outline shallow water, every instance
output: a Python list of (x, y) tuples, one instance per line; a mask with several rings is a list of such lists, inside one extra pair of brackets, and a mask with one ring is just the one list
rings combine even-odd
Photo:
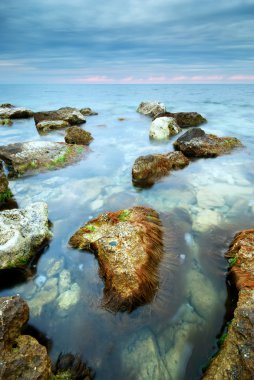
[[(248, 85), (181, 85), (89, 85), (27, 86), (1, 85), (0, 103), (10, 102), (16, 105), (29, 107), (35, 111), (54, 109), (65, 106), (89, 107), (98, 112), (98, 116), (87, 117), (87, 123), (82, 126), (93, 134), (94, 140), (90, 146), (90, 151), (81, 162), (56, 171), (10, 180), (10, 186), (20, 209), (37, 200), (47, 201), (54, 236), (27, 278), (21, 277), (15, 284), (2, 276), (0, 295), (10, 295), (18, 293), (28, 301), (31, 310), (30, 324), (44, 335), (48, 343), (51, 357), (54, 361), (60, 352), (72, 352), (80, 355), (96, 372), (96, 379), (199, 379), (206, 364), (217, 348), (217, 338), (225, 321), (227, 292), (226, 279), (227, 264), (224, 254), (235, 232), (243, 228), (251, 228), (254, 212), (254, 174), (253, 165), (254, 119), (254, 86)], [(102, 308), (100, 302), (103, 295), (103, 281), (99, 278), (97, 260), (92, 254), (71, 249), (68, 245), (69, 237), (84, 223), (102, 212), (131, 207), (135, 205), (148, 205), (159, 212), (168, 234), (171, 238), (160, 267), (160, 288), (153, 302), (130, 313), (112, 313)], [(223, 136), (231, 135), (241, 139), (245, 147), (220, 158), (196, 160), (183, 170), (175, 172), (161, 180), (150, 189), (141, 189), (133, 187), (131, 179), (131, 167), (138, 156), (150, 153), (171, 151), (174, 138), (165, 143), (151, 142), (148, 135), (150, 119), (135, 112), (138, 105), (142, 100), (158, 100), (165, 103), (169, 111), (197, 111), (209, 120), (203, 127), (205, 131)], [(64, 141), (64, 131), (52, 132), (45, 136), (40, 136), (31, 120), (15, 121), (12, 127), (0, 126), (1, 145), (22, 141), (41, 140)], [(60, 309), (58, 296), (68, 289), (68, 298), (73, 297), (73, 305), (67, 310)], [(62, 283), (64, 276), (70, 278), (64, 289)]]

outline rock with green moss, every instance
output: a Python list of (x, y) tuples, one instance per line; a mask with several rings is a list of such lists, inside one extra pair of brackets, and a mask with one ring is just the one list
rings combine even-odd
[(167, 112), (163, 112), (156, 116), (156, 118), (167, 117), (171, 117), (175, 119), (180, 128), (196, 127), (208, 121), (200, 114), (196, 112), (181, 112), (175, 113)]
[(57, 110), (51, 111), (46, 111), (38, 112), (34, 113), (34, 116), (35, 124), (41, 123), (43, 121), (65, 121), (69, 123), (70, 125), (74, 125), (81, 124), (86, 122), (86, 120), (84, 116), (77, 108), (69, 107), (64, 107)]
[(13, 123), (11, 119), (9, 118), (0, 118), (0, 125), (2, 125), (11, 126)]
[(210, 134), (206, 134), (202, 129), (198, 128), (192, 128), (176, 140), (176, 141), (173, 145), (176, 150), (180, 150), (185, 156), (190, 157), (202, 157), (206, 158), (211, 157), (216, 157), (228, 153), (235, 148), (242, 147), (241, 143), (237, 138), (231, 137), (218, 137), (215, 135)]
[(5, 146), (0, 146), (0, 158), (5, 161), (9, 169), (9, 176), (19, 176), (25, 174), (35, 174), (38, 172), (57, 169), (68, 165), (82, 158), (87, 148), (82, 145), (73, 145), (62, 143), (47, 141), (33, 141), (31, 142), (27, 142), (12, 144)]
[(134, 207), (129, 209), (105, 213), (90, 221), (78, 230), (71, 238), (69, 243), (72, 247), (89, 250), (96, 253), (100, 267), (100, 275), (105, 280), (104, 299), (104, 306), (114, 311), (121, 310), (131, 310), (135, 307), (149, 302), (152, 300), (158, 288), (158, 266), (163, 254), (162, 227), (158, 214), (153, 209), (142, 207)]
[(11, 104), (6, 103), (1, 105), (0, 106), (0, 118), (5, 119), (16, 119), (29, 118), (33, 116), (33, 111), (32, 111), (29, 109), (21, 107), (15, 107), (15, 106)]
[(0, 160), (0, 204), (5, 202), (10, 198), (12, 197), (12, 193), (10, 189), (9, 188), (9, 184), (4, 172), (2, 163)]
[(90, 132), (86, 131), (79, 127), (75, 126), (67, 128), (66, 132), (65, 141), (66, 143), (71, 144), (89, 145), (93, 138)]
[(150, 128), (149, 133), (150, 138), (157, 140), (160, 140), (167, 139), (181, 132), (182, 131), (180, 127), (178, 125), (175, 119), (171, 117), (159, 117), (161, 118), (156, 118), (151, 124)]
[(52, 234), (49, 229), (48, 214), (48, 208), (46, 203), (42, 202), (38, 202), (33, 204), (32, 204), (24, 209), (19, 209), (7, 210), (0, 212), (0, 269), (20, 268), (25, 267), (43, 245), (51, 238)]
[(141, 156), (135, 160), (132, 170), (132, 179), (134, 184), (138, 186), (145, 187), (153, 185), (157, 180), (164, 176), (169, 174), (171, 170), (175, 170), (183, 168), (189, 164), (189, 159), (184, 156), (181, 152), (170, 152), (166, 154), (158, 154), (143, 156)]

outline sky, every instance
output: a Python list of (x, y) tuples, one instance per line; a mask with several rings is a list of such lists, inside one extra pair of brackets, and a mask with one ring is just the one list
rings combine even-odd
[(92, 0), (0, 0), (0, 83), (141, 83), (254, 83), (254, 0)]

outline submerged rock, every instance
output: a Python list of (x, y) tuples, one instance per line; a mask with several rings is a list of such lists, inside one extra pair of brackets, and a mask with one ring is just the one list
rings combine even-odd
[(46, 121), (55, 121), (60, 120), (68, 122), (71, 125), (81, 124), (86, 122), (86, 120), (82, 113), (76, 108), (68, 107), (64, 107), (57, 110), (52, 111), (38, 112), (34, 113), (34, 118), (36, 126), (39, 122)]
[(9, 188), (9, 184), (4, 172), (3, 167), (3, 165), (1, 161), (0, 162), (0, 204), (6, 201), (13, 196)]
[(7, 103), (8, 104), (4, 104), (0, 105), (0, 118), (5, 119), (14, 119), (29, 118), (33, 116), (33, 111), (32, 111), (29, 109), (21, 107), (16, 107), (12, 105)]
[(149, 136), (152, 138), (157, 140), (166, 139), (177, 134), (182, 131), (180, 127), (178, 125), (174, 118), (170, 117), (159, 117), (161, 118), (156, 118), (151, 124), (149, 132)]
[(211, 363), (203, 378), (206, 380), (235, 379), (248, 380), (254, 378), (254, 284), (254, 229), (242, 231), (236, 234), (234, 239), (226, 255), (229, 260), (230, 268), (230, 277), (235, 284), (239, 292), (237, 306), (234, 313), (234, 317), (228, 329), (226, 337), (218, 354)]
[(29, 316), (29, 310), (25, 301), (18, 296), (11, 297), (4, 297), (0, 298), (0, 314), (1, 318), (0, 331), (0, 379), (20, 379), (43, 380), (48, 380), (51, 373), (51, 363), (45, 347), (39, 344), (37, 340), (30, 336), (26, 335), (21, 335), (21, 330), (28, 320)]
[(24, 209), (17, 209), (2, 211), (0, 214), (0, 269), (24, 267), (35, 254), (36, 254), (43, 244), (51, 238), (52, 234), (49, 229), (48, 216), (48, 208), (46, 203), (42, 202), (37, 202)]
[(149, 116), (153, 118), (157, 115), (161, 113), (166, 111), (166, 108), (164, 104), (159, 102), (153, 101), (149, 101), (145, 102), (141, 102), (136, 111), (147, 116)]
[(33, 141), (31, 142), (27, 142), (12, 144), (5, 146), (0, 146), (0, 158), (4, 160), (8, 166), (10, 171), (9, 175), (11, 176), (22, 175), (26, 173), (33, 174), (42, 171), (60, 168), (72, 163), (81, 158), (86, 149), (83, 145), (70, 145), (63, 143), (44, 141)]
[(168, 112), (164, 112), (162, 113), (157, 115), (156, 118), (169, 117), (171, 117), (175, 119), (180, 128), (194, 127), (198, 126), (208, 121), (200, 114), (196, 112), (182, 112), (174, 113)]
[(70, 126), (70, 125), (67, 121), (61, 120), (54, 120), (50, 121), (45, 120), (38, 123), (36, 125), (37, 130), (42, 133), (46, 133), (52, 130), (54, 130), (66, 128)]
[(132, 170), (132, 179), (134, 184), (140, 186), (144, 187), (153, 185), (157, 180), (166, 175), (172, 170), (182, 169), (189, 164), (189, 159), (184, 156), (181, 152), (170, 152), (166, 154), (158, 154), (143, 156), (138, 157), (135, 161)]
[(84, 130), (79, 127), (78, 127), (72, 126), (74, 127), (68, 127), (66, 131), (65, 142), (69, 144), (74, 144), (89, 145), (92, 140), (93, 142), (93, 138), (90, 132)]
[(181, 151), (188, 157), (202, 157), (206, 158), (211, 157), (216, 157), (223, 154), (230, 152), (234, 148), (242, 146), (241, 142), (236, 138), (232, 137), (218, 137), (215, 135), (210, 134), (206, 134), (202, 129), (198, 128), (193, 128), (189, 130), (174, 142), (174, 148)]
[(85, 116), (90, 116), (97, 115), (99, 114), (91, 109), (92, 108), (86, 107), (88, 108), (83, 108), (79, 110), (81, 114)]
[(105, 213), (87, 223), (76, 232), (70, 239), (69, 244), (75, 248), (86, 249), (96, 252), (100, 267), (100, 276), (105, 279), (104, 300), (105, 306), (111, 310), (126, 310), (130, 311), (135, 307), (150, 302), (153, 298), (158, 288), (158, 265), (161, 259), (163, 253), (162, 232), (162, 225), (160, 221), (159, 216), (153, 209), (142, 207), (134, 207), (130, 209)]

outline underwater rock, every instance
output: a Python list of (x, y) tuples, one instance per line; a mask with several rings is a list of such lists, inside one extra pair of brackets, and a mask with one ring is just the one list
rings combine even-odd
[(206, 187), (205, 187), (200, 190), (197, 191), (197, 200), (198, 206), (199, 208), (208, 209), (219, 208), (224, 206), (226, 202), (222, 194), (217, 192), (214, 192), (214, 188)]
[(221, 217), (220, 213), (214, 210), (206, 209), (201, 209), (193, 218), (193, 229), (194, 231), (203, 232), (212, 227), (218, 225), (221, 221)]
[(65, 142), (69, 144), (74, 144), (89, 145), (93, 138), (90, 132), (84, 130), (79, 127), (74, 126), (73, 127), (69, 127), (66, 131)]
[(174, 113), (168, 112), (164, 112), (157, 115), (156, 118), (169, 117), (171, 117), (175, 119), (180, 128), (195, 127), (196, 127), (208, 121), (200, 114), (196, 112), (182, 112)]
[(7, 118), (0, 118), (0, 125), (4, 125), (11, 126), (13, 123), (11, 119)]
[(66, 128), (70, 126), (70, 125), (67, 121), (61, 120), (47, 120), (37, 123), (36, 126), (37, 130), (42, 133), (46, 133), (52, 130), (54, 130)]
[(229, 276), (230, 280), (235, 284), (238, 291), (238, 299), (237, 306), (234, 313), (234, 317), (230, 324), (224, 341), (219, 352), (212, 361), (208, 369), (203, 377), (206, 380), (235, 379), (248, 380), (254, 378), (254, 283), (254, 229), (242, 231), (236, 234), (226, 254), (230, 265)]
[(60, 294), (64, 292), (70, 288), (71, 286), (71, 276), (70, 272), (65, 269), (60, 273), (59, 280), (59, 290)]
[(85, 116), (90, 116), (97, 115), (99, 114), (91, 109), (92, 108), (86, 107), (88, 108), (83, 108), (79, 110), (81, 114)]
[(134, 207), (130, 209), (113, 212), (104, 213), (87, 223), (76, 232), (70, 239), (69, 243), (73, 248), (86, 249), (95, 252), (99, 262), (100, 270), (100, 276), (105, 279), (104, 300), (104, 305), (112, 311), (126, 310), (130, 311), (137, 306), (150, 302), (153, 298), (158, 288), (158, 266), (163, 254), (163, 240), (162, 225), (160, 221), (159, 216), (153, 209), (142, 207)]
[(68, 122), (71, 125), (81, 124), (86, 122), (86, 120), (82, 113), (76, 108), (70, 107), (64, 107), (57, 110), (52, 111), (38, 112), (34, 113), (34, 118), (36, 126), (39, 122), (46, 121), (53, 121), (60, 120)]
[(52, 380), (90, 380), (94, 379), (95, 375), (91, 368), (88, 367), (86, 363), (82, 362), (79, 356), (68, 353), (63, 354), (61, 353), (58, 358), (54, 367), (54, 374), (57, 376), (52, 378)]
[(9, 176), (16, 176), (26, 174), (24, 173), (34, 174), (41, 171), (57, 169), (65, 166), (76, 161), (82, 157), (87, 148), (81, 145), (71, 145), (63, 143), (47, 141), (33, 141), (29, 142), (17, 143), (4, 146), (0, 146), (0, 158), (4, 160), (10, 171)]
[(43, 380), (49, 379), (51, 372), (51, 363), (47, 353), (46, 348), (39, 344), (37, 340), (30, 336), (26, 335), (21, 335), (21, 328), (25, 325), (29, 318), (29, 310), (25, 301), (18, 296), (11, 297), (0, 297), (0, 314), (1, 318), (0, 331), (0, 379), (20, 379)]
[(157, 115), (161, 113), (166, 111), (166, 108), (164, 104), (156, 101), (148, 101), (144, 102), (141, 102), (136, 111), (147, 116), (149, 116), (153, 118)]
[(42, 202), (38, 202), (32, 204), (24, 209), (18, 209), (8, 210), (0, 212), (0, 269), (4, 269), (24, 267), (43, 245), (46, 242), (53, 236), (49, 229), (48, 214), (48, 208), (46, 203)]
[(0, 204), (6, 201), (10, 198), (12, 197), (12, 193), (9, 188), (9, 184), (4, 172), (3, 167), (3, 165), (1, 161), (0, 162)]
[(46, 281), (44, 285), (39, 292), (36, 293), (31, 300), (28, 301), (29, 307), (32, 315), (35, 316), (39, 316), (41, 313), (44, 306), (52, 302), (57, 298), (58, 292), (58, 282), (57, 278), (53, 277)]
[(178, 125), (174, 118), (170, 117), (159, 117), (161, 118), (156, 118), (151, 124), (150, 128), (149, 133), (150, 138), (158, 140), (167, 139), (170, 137), (175, 135), (182, 131), (180, 127)]
[(166, 154), (158, 154), (143, 156), (138, 157), (135, 161), (132, 170), (132, 179), (134, 184), (140, 186), (144, 187), (153, 185), (158, 179), (168, 174), (172, 170), (182, 169), (189, 164), (189, 159), (184, 156), (181, 152), (170, 152)]
[(64, 266), (64, 259), (62, 258), (58, 260), (51, 258), (48, 262), (47, 264), (48, 268), (47, 273), (47, 277), (52, 277), (59, 274), (62, 270)]
[(21, 107), (16, 107), (10, 104), (2, 104), (0, 107), (0, 118), (5, 119), (16, 119), (29, 118), (33, 116), (33, 111), (32, 111), (29, 109)]
[(236, 138), (232, 137), (218, 137), (214, 135), (210, 134), (206, 134), (202, 129), (198, 128), (193, 128), (189, 130), (174, 142), (174, 148), (181, 151), (188, 157), (202, 157), (206, 158), (211, 157), (216, 157), (223, 154), (230, 152), (234, 148), (243, 146), (240, 141)]
[(57, 306), (60, 310), (59, 309), (60, 313), (64, 315), (67, 312), (75, 305), (77, 304), (80, 298), (80, 295), (81, 291), (79, 285), (76, 283), (75, 283), (70, 286), (70, 289), (65, 290), (64, 292), (60, 294), (56, 301), (57, 302)]

